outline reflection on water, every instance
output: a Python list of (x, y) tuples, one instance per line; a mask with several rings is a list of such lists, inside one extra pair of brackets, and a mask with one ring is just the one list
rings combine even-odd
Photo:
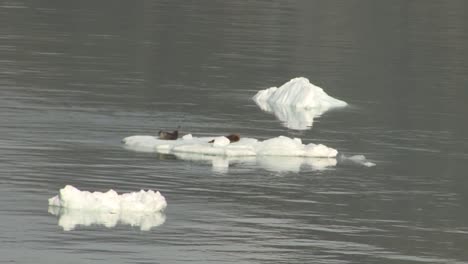
[(184, 160), (201, 162), (210, 164), (212, 166), (212, 170), (216, 172), (223, 173), (228, 172), (229, 167), (236, 164), (251, 165), (255, 164), (256, 160), (256, 156), (247, 156), (233, 157), (221, 156), (207, 155), (188, 153), (173, 153), (174, 157)]
[(319, 171), (324, 170), (330, 167), (333, 167), (337, 165), (337, 160), (334, 158), (305, 158), (297, 157), (293, 158), (281, 157), (269, 157), (266, 156), (258, 158), (258, 162), (259, 166), (271, 171), (280, 171), (299, 172), (306, 167), (306, 170)]
[(142, 231), (148, 231), (155, 227), (162, 225), (165, 222), (166, 218), (165, 214), (160, 212), (150, 212), (152, 213), (137, 211), (120, 211), (117, 213), (96, 210), (96, 211), (73, 209), (53, 206), (49, 206), (48, 212), (58, 217), (58, 225), (62, 227), (66, 231), (70, 231), (75, 229), (79, 226), (104, 225), (107, 228), (113, 228), (119, 224), (124, 225), (129, 225), (133, 227), (137, 227)]
[(323, 108), (299, 108), (289, 105), (271, 104), (266, 101), (255, 100), (256, 104), (264, 111), (272, 113), (276, 116), (277, 119), (281, 121), (284, 126), (291, 129), (300, 130), (306, 130), (311, 128), (313, 124), (315, 118), (320, 117), (324, 112), (328, 110)]
[(299, 157), (277, 156), (251, 156), (239, 157), (216, 156), (185, 153), (177, 153), (173, 156), (184, 160), (201, 161), (210, 163), (214, 171), (221, 172), (227, 172), (230, 165), (239, 164), (250, 165), (253, 171), (259, 167), (270, 171), (283, 172), (300, 172), (302, 168), (306, 168), (309, 170), (323, 170), (329, 167), (336, 166), (337, 162), (336, 158), (317, 158)]

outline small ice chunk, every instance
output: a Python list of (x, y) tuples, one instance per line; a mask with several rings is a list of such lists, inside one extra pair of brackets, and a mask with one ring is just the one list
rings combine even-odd
[(125, 193), (121, 195), (117, 194), (114, 190), (110, 190), (104, 193), (100, 192), (94, 192), (82, 191), (70, 185), (68, 185), (59, 190), (59, 194), (53, 197), (48, 200), (50, 206), (54, 206), (72, 209), (88, 210), (93, 211), (105, 211), (115, 213), (126, 211), (157, 212), (162, 211), (167, 207), (167, 203), (164, 197), (159, 192), (155, 192), (151, 190), (146, 191), (142, 190), (139, 192)]
[(87, 226), (93, 224), (100, 224), (110, 228), (115, 226), (117, 223), (128, 224), (132, 226), (139, 226), (142, 231), (148, 230), (165, 222), (165, 217), (161, 212), (167, 207), (167, 203), (165, 199), (159, 192), (155, 192), (151, 190), (119, 194), (112, 189), (104, 193), (100, 192), (94, 192), (82, 191), (70, 185), (67, 185), (59, 191), (59, 194), (49, 199), (49, 212), (59, 216), (59, 224), (65, 230), (72, 230), (78, 225), (82, 225)]
[(257, 92), (253, 99), (260, 108), (264, 111), (274, 113), (277, 118), (287, 127), (292, 129), (301, 130), (309, 129), (313, 124), (314, 118), (319, 116), (330, 109), (347, 106), (347, 103), (338, 99), (332, 97), (325, 93), (323, 89), (310, 83), (308, 79), (303, 77), (300, 77), (292, 79), (280, 87), (273, 87)]
[(375, 163), (368, 161), (364, 155), (355, 155), (348, 158), (346, 158), (356, 163), (363, 165), (367, 167), (371, 167), (376, 165)]
[(114, 213), (106, 211), (94, 211), (75, 209), (63, 208), (49, 205), (48, 212), (59, 217), (58, 221), (58, 225), (62, 227), (66, 231), (74, 230), (78, 226), (102, 225), (108, 228), (112, 228), (119, 224), (128, 225), (140, 228), (141, 231), (147, 231), (164, 223), (166, 218), (164, 214), (160, 212), (152, 212), (122, 211), (119, 213)]
[(376, 165), (376, 164), (368, 160), (367, 159), (364, 155), (356, 155), (349, 157), (344, 156), (346, 155), (342, 155), (341, 160), (346, 161), (348, 161), (347, 160), (352, 162), (358, 164), (368, 167), (372, 167)]
[(308, 79), (303, 77), (299, 77), (290, 80), (279, 88), (275, 87), (259, 91), (253, 98), (256, 101), (266, 101), (271, 104), (284, 105), (289, 105), (301, 108), (315, 108), (328, 109), (334, 107), (342, 107), (347, 105), (347, 103), (332, 97), (325, 93), (323, 89), (310, 83)]

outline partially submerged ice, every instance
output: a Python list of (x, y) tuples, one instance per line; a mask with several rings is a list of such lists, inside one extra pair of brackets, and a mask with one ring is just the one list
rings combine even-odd
[(303, 77), (298, 77), (291, 80), (279, 87), (273, 87), (257, 92), (253, 99), (262, 110), (268, 112), (273, 112), (278, 119), (283, 122), (286, 127), (298, 130), (304, 130), (310, 128), (313, 124), (314, 118), (319, 116), (330, 109), (347, 106), (346, 102), (332, 97), (325, 93), (323, 89), (310, 83), (308, 79)]
[(376, 164), (366, 159), (367, 158), (363, 155), (356, 155), (348, 157), (347, 157), (344, 155), (343, 154), (340, 158), (344, 161), (346, 162), (350, 162), (362, 165), (368, 167), (372, 167), (376, 165)]
[(148, 230), (152, 227), (162, 224), (165, 220), (165, 216), (161, 212), (167, 207), (167, 203), (164, 197), (159, 192), (155, 192), (151, 190), (119, 194), (113, 190), (105, 192), (94, 192), (82, 191), (70, 185), (67, 185), (59, 191), (58, 195), (48, 199), (49, 207), (49, 212), (59, 216), (59, 224), (66, 230), (70, 230), (74, 229), (76, 225), (81, 225), (102, 224), (108, 227), (114, 227), (117, 223), (128, 224), (134, 226), (139, 226), (141, 230)]

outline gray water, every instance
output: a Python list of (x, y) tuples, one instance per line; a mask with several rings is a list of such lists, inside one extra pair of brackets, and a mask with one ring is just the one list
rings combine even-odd
[[(468, 263), (468, 125), (466, 121), (468, 92), (468, 3), (463, 1), (141, 1), (10, 1), (0, 2), (0, 263), (404, 263)], [(343, 162), (320, 171), (307, 166), (291, 168), (264, 166), (259, 163), (235, 163), (219, 171), (207, 161), (182, 159), (173, 156), (134, 152), (121, 147), (121, 139), (133, 135), (154, 135), (160, 129), (173, 129), (179, 125), (183, 133), (205, 136), (237, 132), (244, 136), (264, 139), (283, 135), (330, 146), (347, 155), (363, 154), (378, 165), (369, 168)], [(168, 202), (164, 223), (148, 231), (123, 223), (110, 228), (101, 224), (79, 225), (67, 232), (59, 224), (60, 218), (48, 212), (47, 200), (68, 184), (89, 191), (105, 191), (112, 188), (120, 193), (149, 189), (160, 190)], [(297, 76), (304, 76), (333, 96), (348, 102), (349, 107), (326, 113), (314, 121), (312, 129), (300, 131), (288, 129), (270, 113), (262, 112), (250, 98), (259, 90), (280, 85)]]

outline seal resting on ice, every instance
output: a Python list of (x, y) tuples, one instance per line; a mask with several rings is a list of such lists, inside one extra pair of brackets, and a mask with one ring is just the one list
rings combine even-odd
[(176, 140), (178, 137), (178, 130), (174, 130), (173, 132), (162, 131), (162, 130), (158, 132), (159, 139), (168, 140)]

